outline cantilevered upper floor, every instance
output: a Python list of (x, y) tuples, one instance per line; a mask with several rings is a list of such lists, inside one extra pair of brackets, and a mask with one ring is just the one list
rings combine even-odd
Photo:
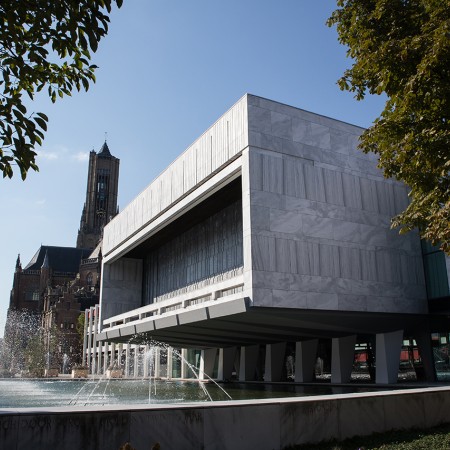
[(362, 153), (357, 147), (362, 128), (252, 95), (245, 95), (186, 150), (115, 218), (105, 227), (103, 243), (103, 267), (101, 305), (102, 339), (127, 340), (133, 336), (160, 338), (185, 346), (217, 346), (329, 336), (370, 333), (423, 326), (427, 311), (427, 304), (420, 242), (416, 232), (401, 236), (390, 228), (390, 219), (408, 205), (407, 187), (395, 180), (385, 179), (377, 167), (376, 155)]

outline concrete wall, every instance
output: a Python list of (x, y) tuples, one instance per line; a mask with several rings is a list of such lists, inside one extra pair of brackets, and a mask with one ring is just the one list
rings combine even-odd
[(249, 176), (252, 288), (252, 299), (255, 306), (285, 307), (353, 311), (377, 311), (409, 313), (427, 312), (427, 304), (419, 238), (414, 232), (400, 237), (397, 230), (390, 230), (390, 219), (408, 205), (407, 188), (398, 182), (385, 179), (377, 168), (376, 155), (366, 155), (356, 148), (361, 128), (264, 99), (248, 96), (249, 145)]
[(56, 408), (0, 410), (0, 448), (22, 450), (28, 449), (39, 450), (54, 448), (65, 450), (104, 450), (119, 449), (126, 441), (137, 449), (148, 449), (158, 442), (162, 449), (205, 450), (234, 449), (259, 449), (264, 450), (281, 449), (291, 445), (325, 441), (334, 438), (341, 440), (357, 435), (362, 436), (394, 429), (427, 428), (450, 422), (450, 390), (446, 388), (422, 389), (315, 397), (262, 400), (201, 403), (188, 405), (142, 406), (104, 406), (100, 410), (93, 408)]
[(110, 264), (103, 264), (101, 297), (107, 301), (102, 301), (101, 312), (101, 320), (141, 307), (142, 297), (142, 260), (126, 258), (122, 258)]

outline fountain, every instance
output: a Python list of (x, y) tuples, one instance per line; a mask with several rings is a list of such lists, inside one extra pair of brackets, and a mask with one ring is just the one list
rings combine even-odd
[[(129, 440), (134, 448), (149, 448), (158, 441), (162, 448), (181, 448), (185, 449), (214, 448), (214, 443), (220, 442), (223, 448), (280, 448), (290, 445), (335, 437), (342, 438), (365, 430), (380, 432), (394, 426), (409, 427), (418, 424), (411, 422), (414, 416), (397, 413), (407, 409), (417, 411), (418, 420), (430, 426), (447, 420), (448, 409), (435, 406), (437, 402), (450, 402), (450, 389), (444, 388), (399, 390), (380, 392), (368, 392), (377, 389), (375, 385), (359, 387), (359, 394), (354, 386), (333, 386), (327, 382), (315, 385), (255, 383), (226, 383), (226, 389), (205, 373), (200, 381), (200, 370), (197, 360), (186, 358), (176, 349), (170, 349), (167, 344), (152, 341), (141, 343), (147, 350), (135, 352), (133, 365), (126, 361), (127, 351), (120, 351), (101, 376), (95, 375), (100, 365), (95, 357), (92, 361), (91, 374), (87, 379), (68, 379), (61, 376), (57, 379), (0, 378), (0, 441), (4, 448), (61, 448), (61, 436), (67, 444), (66, 449), (84, 448), (88, 449), (105, 448), (117, 449)], [(2, 360), (6, 373), (26, 376), (25, 356), (16, 351), (21, 340), (16, 340)], [(186, 367), (193, 378), (186, 380), (174, 379), (170, 371), (163, 380), (156, 377), (157, 366), (165, 363), (170, 367), (171, 354), (181, 367)], [(294, 379), (295, 364), (291, 353), (286, 362), (287, 378)], [(42, 352), (42, 366), (49, 369), (53, 361), (51, 351)], [(70, 354), (64, 353), (60, 362), (63, 375), (70, 368)], [(432, 417), (423, 418), (424, 411), (435, 411)], [(123, 373), (127, 366), (136, 378), (127, 378), (131, 373)], [(38, 368), (41, 361), (37, 357), (35, 363)], [(394, 405), (396, 413), (388, 415)], [(369, 403), (371, 414), (365, 414)], [(115, 373), (126, 376), (116, 379)]]

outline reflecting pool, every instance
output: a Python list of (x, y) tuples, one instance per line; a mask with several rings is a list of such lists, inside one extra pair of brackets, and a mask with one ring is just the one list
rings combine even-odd
[(162, 380), (135, 379), (66, 380), (18, 379), (0, 379), (0, 408), (32, 407), (110, 405), (119, 404), (155, 404), (214, 401), (256, 399), (310, 396), (375, 391), (376, 387), (343, 386), (339, 387), (326, 384), (320, 385), (273, 384), (255, 383), (228, 383), (221, 385), (200, 383), (192, 381)]

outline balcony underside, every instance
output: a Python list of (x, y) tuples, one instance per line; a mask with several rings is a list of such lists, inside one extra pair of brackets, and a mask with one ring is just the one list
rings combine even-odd
[(331, 338), (357, 334), (360, 339), (374, 334), (403, 329), (406, 335), (413, 335), (421, 331), (437, 331), (449, 326), (449, 319), (430, 315), (354, 312), (314, 310), (283, 308), (251, 307), (243, 297), (226, 303), (202, 307), (189, 311), (183, 311), (119, 326), (104, 330), (98, 335), (98, 339), (109, 342), (138, 343), (149, 343), (153, 340), (167, 343), (173, 346), (198, 348), (240, 346), (288, 341), (290, 342), (318, 338)]

